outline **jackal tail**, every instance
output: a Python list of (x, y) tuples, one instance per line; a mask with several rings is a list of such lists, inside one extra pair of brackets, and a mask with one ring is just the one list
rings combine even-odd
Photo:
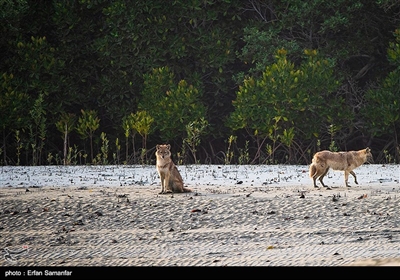
[(309, 175), (312, 179), (315, 174), (316, 174), (317, 170), (316, 165), (315, 167), (314, 163), (312, 163), (309, 168)]

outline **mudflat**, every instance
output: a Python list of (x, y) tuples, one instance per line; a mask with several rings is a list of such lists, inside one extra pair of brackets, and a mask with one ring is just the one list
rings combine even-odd
[[(234, 175), (220, 171), (225, 167), (214, 167), (218, 172), (206, 178), (202, 172), (192, 167), (180, 167), (184, 178), (194, 192), (159, 195), (160, 188), (154, 167), (149, 167), (148, 179), (138, 180), (139, 176), (136, 171), (136, 180), (123, 184), (130, 178), (114, 175), (120, 179), (108, 184), (84, 179), (81, 184), (76, 178), (89, 178), (82, 173), (74, 177), (75, 183), (67, 186), (46, 179), (39, 181), (39, 169), (30, 168), (29, 183), (21, 179), (23, 168), (18, 172), (3, 168), (0, 192), (0, 246), (3, 250), (0, 257), (0, 266), (339, 266), (362, 265), (400, 265), (400, 203), (399, 166), (391, 166), (369, 165), (361, 168), (358, 176), (360, 184), (349, 188), (342, 186), (343, 174), (335, 173), (327, 181), (333, 189), (314, 188), (307, 172), (307, 167), (295, 167), (295, 176), (289, 178), (289, 167), (278, 176), (274, 170), (268, 176), (252, 167), (242, 174), (236, 170)], [(73, 173), (51, 170), (41, 167), (56, 176), (71, 178)]]

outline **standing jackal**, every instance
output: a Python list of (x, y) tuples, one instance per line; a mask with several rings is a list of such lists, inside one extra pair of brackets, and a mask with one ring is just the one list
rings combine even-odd
[(170, 144), (164, 144), (162, 145), (156, 145), (156, 168), (160, 177), (161, 181), (161, 190), (160, 194), (170, 193), (175, 192), (191, 192), (192, 190), (185, 187), (184, 186), (183, 180), (176, 166), (173, 162), (171, 156), (170, 148)]
[(366, 162), (373, 163), (373, 157), (371, 153), (370, 148), (366, 148), (358, 151), (338, 152), (333, 152), (326, 150), (318, 152), (313, 156), (312, 162), (309, 168), (309, 176), (313, 179), (314, 187), (318, 187), (316, 183), (316, 179), (319, 178), (319, 180), (324, 187), (329, 188), (323, 182), (323, 178), (327, 173), (329, 169), (344, 171), (345, 173), (345, 183), (346, 187), (350, 187), (348, 184), (348, 178), (349, 174), (353, 175), (355, 183), (358, 184), (356, 176), (353, 170), (361, 165)]

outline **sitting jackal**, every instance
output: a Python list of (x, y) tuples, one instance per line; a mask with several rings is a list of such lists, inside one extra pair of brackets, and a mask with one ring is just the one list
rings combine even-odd
[(175, 192), (191, 192), (192, 190), (184, 186), (183, 180), (178, 170), (171, 157), (170, 144), (164, 144), (160, 145), (156, 145), (156, 166), (159, 176), (161, 180), (161, 190), (160, 194), (170, 193)]

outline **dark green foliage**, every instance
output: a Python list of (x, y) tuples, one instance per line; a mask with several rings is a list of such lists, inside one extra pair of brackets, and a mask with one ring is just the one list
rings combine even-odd
[[(125, 163), (153, 162), (153, 147), (161, 142), (172, 142), (175, 154), (188, 147), (193, 157), (182, 157), (182, 163), (239, 163), (309, 163), (313, 152), (319, 149), (359, 149), (370, 146), (378, 162), (388, 162), (388, 153), (395, 161), (400, 162), (398, 134), (400, 127), (399, 121), (400, 53), (399, 47), (400, 3), (389, 0), (348, 1), (252, 0), (133, 1), (119, 0), (33, 1), (17, 0), (0, 2), (0, 98), (1, 164), (42, 164), (56, 159), (56, 163), (73, 164), (82, 163), (81, 156), (87, 157), (85, 145), (90, 141), (90, 163), (108, 163), (107, 153), (120, 157), (120, 153), (125, 154)], [(197, 134), (198, 121), (204, 119), (207, 129)], [(81, 119), (73, 125), (73, 115)], [(88, 137), (87, 141), (81, 141), (80, 137)], [(89, 112), (95, 112), (90, 121)]]
[(201, 102), (201, 94), (197, 88), (184, 80), (180, 80), (176, 85), (174, 81), (175, 77), (168, 67), (162, 67), (153, 70), (151, 74), (146, 74), (144, 78), (144, 87), (142, 93), (141, 103), (139, 103), (139, 109), (147, 111), (154, 120), (155, 124), (155, 129), (161, 136), (161, 140), (166, 141), (171, 141), (178, 137), (183, 137), (186, 130), (186, 125), (200, 118), (204, 117), (205, 113), (205, 109)]
[[(309, 140), (319, 137), (319, 132), (324, 125), (335, 124), (343, 124), (347, 119), (351, 120), (351, 113), (343, 112), (344, 102), (340, 97), (334, 97), (333, 93), (337, 90), (339, 83), (333, 75), (334, 63), (326, 59), (319, 57), (316, 50), (305, 50), (306, 57), (302, 63), (297, 67), (286, 58), (287, 51), (283, 49), (277, 51), (276, 62), (266, 67), (260, 78), (247, 77), (237, 93), (237, 98), (233, 102), (235, 109), (231, 115), (228, 125), (234, 130), (244, 128), (250, 135), (256, 138), (256, 143), (260, 143), (259, 138), (263, 138), (261, 145), (268, 139), (273, 142), (274, 146), (279, 143), (288, 148), (289, 162), (297, 162), (300, 160), (293, 158), (293, 147), (294, 141)], [(296, 147), (297, 153), (304, 154), (299, 143)], [(259, 152), (261, 147), (257, 147)]]
[(400, 149), (398, 135), (400, 127), (400, 29), (398, 29), (394, 32), (395, 40), (389, 43), (388, 54), (388, 58), (391, 64), (396, 67), (393, 71), (389, 72), (379, 87), (370, 89), (365, 93), (366, 102), (362, 112), (363, 117), (368, 121), (366, 127), (373, 137), (378, 136), (390, 136), (390, 140), (385, 148), (393, 149), (395, 150), (390, 153), (395, 156), (395, 161), (400, 162)]

